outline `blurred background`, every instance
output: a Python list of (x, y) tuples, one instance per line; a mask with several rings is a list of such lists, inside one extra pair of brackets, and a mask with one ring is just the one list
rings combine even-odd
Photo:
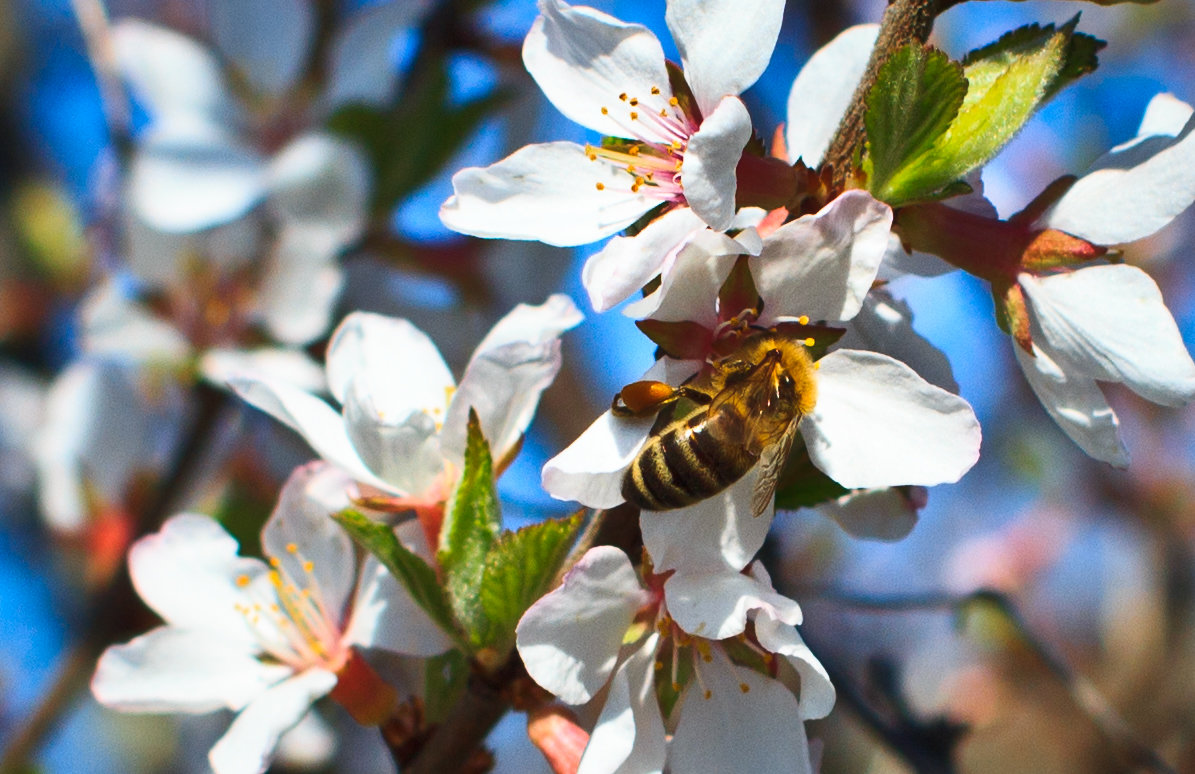
[[(466, 239), (446, 231), (435, 216), (457, 168), (490, 163), (529, 141), (586, 138), (544, 100), (520, 64), (520, 42), (537, 14), (532, 0), (260, 0), (0, 0), (0, 749), (38, 737), (34, 772), (204, 772), (205, 754), (228, 718), (136, 717), (102, 710), (84, 690), (90, 667), (75, 664), (103, 600), (120, 600), (101, 614), (126, 638), (155, 622), (134, 600), (111, 595), (139, 514), (190, 509), (219, 515), (250, 552), (284, 475), (310, 453), (296, 437), (206, 385), (226, 368), (285, 345), (295, 379), (310, 379), (334, 323), (355, 308), (408, 317), (434, 339), (458, 375), (480, 336), (511, 306), (563, 290), (587, 310), (579, 269), (592, 250)], [(948, 354), (962, 395), (974, 405), (985, 432), (981, 462), (959, 485), (935, 488), (909, 537), (893, 544), (857, 540), (813, 510), (781, 515), (766, 554), (777, 584), (805, 606), (804, 634), (840, 685), (840, 703), (829, 719), (810, 724), (810, 736), (823, 739), (822, 772), (915, 772), (908, 750), (878, 736), (862, 710), (926, 749), (942, 744), (962, 772), (1125, 772), (1125, 739), (1109, 739), (1109, 708), (1178, 771), (1195, 772), (1195, 411), (1159, 408), (1121, 389), (1108, 389), (1134, 459), (1126, 472), (1089, 460), (1048, 420), (1016, 368), (1008, 340), (995, 326), (987, 286), (958, 272), (933, 279), (906, 277), (889, 286), (916, 314), (916, 329)], [(1081, 30), (1108, 41), (1099, 70), (1061, 93), (984, 172), (985, 191), (1003, 216), (1013, 214), (1062, 173), (1080, 173), (1104, 150), (1133, 136), (1149, 98), (1164, 90), (1195, 103), (1195, 2), (1170, 0), (1147, 6), (989, 0), (961, 4), (939, 19), (936, 43), (957, 57), (1027, 22), (1062, 22), (1082, 10)], [(538, 470), (650, 364), (653, 346), (615, 310), (588, 318), (566, 341), (564, 370), (546, 397), (521, 457), (501, 481), (509, 526), (565, 512), (540, 491)], [(882, 0), (789, 0), (785, 25), (767, 73), (744, 97), (765, 138), (782, 121), (791, 80), (810, 53), (848, 25), (880, 19)], [(381, 742), (329, 705), (284, 747), (277, 771), (387, 771), (391, 765)], [(1156, 278), (1189, 346), (1195, 342), (1195, 213), (1189, 213), (1125, 254)], [(547, 771), (512, 714), (492, 737), (500, 772)], [(653, 28), (674, 60), (661, 0), (594, 0), (597, 8)], [(197, 425), (206, 427), (200, 463), (180, 472), (170, 462)], [(319, 148), (358, 148), (357, 164), (322, 166)], [(1005, 593), (1020, 617), (966, 595), (982, 587)], [(163, 479), (176, 484), (167, 503), (154, 495)], [(128, 39), (117, 51), (108, 23)]]

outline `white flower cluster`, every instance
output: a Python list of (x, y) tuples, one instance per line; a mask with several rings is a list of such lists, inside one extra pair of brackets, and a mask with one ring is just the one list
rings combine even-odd
[[(943, 355), (912, 329), (910, 308), (883, 288), (886, 279), (929, 264), (906, 251), (899, 213), (851, 181), (836, 190), (818, 172), (877, 38), (874, 25), (848, 29), (811, 58), (792, 86), (783, 140), (764, 158), (742, 94), (764, 73), (781, 27), (784, 1), (667, 0), (666, 19), (683, 64), (671, 64), (651, 30), (563, 0), (539, 0), (539, 13), (521, 49), (528, 73), (562, 113), (604, 140), (532, 144), (487, 167), (458, 171), (440, 218), (462, 234), (574, 246), (612, 237), (586, 264), (581, 277), (593, 309), (604, 312), (643, 292), (623, 309), (659, 346), (659, 359), (541, 473), (549, 495), (599, 511), (640, 504), (642, 556), (611, 546), (590, 547), (518, 621), (514, 644), (530, 678), (567, 705), (588, 704), (594, 720), (575, 772), (814, 772), (804, 721), (829, 714), (836, 696), (826, 670), (800, 636), (801, 606), (777, 591), (758, 557), (773, 523), (777, 483), (793, 479), (789, 456), (837, 497), (817, 506), (855, 535), (896, 540), (911, 528), (926, 487), (958, 481), (978, 461), (982, 432)], [(122, 212), (136, 294), (111, 278), (83, 303), (84, 347), (92, 359), (69, 367), (53, 389), (37, 450), (47, 514), (59, 529), (80, 529), (100, 506), (127, 511), (137, 477), (160, 470), (186, 410), (178, 383), (133, 365), (183, 362), (296, 431), (321, 459), (293, 472), (260, 536), (265, 560), (239, 556), (236, 540), (212, 517), (183, 513), (132, 544), (127, 562), (136, 590), (165, 624), (103, 654), (91, 690), (103, 705), (132, 712), (239, 713), (209, 756), (217, 774), (253, 774), (267, 769), (282, 738), (328, 695), (366, 725), (387, 721), (399, 701), (371, 651), (430, 657), (460, 646), (459, 636), (373, 556), (362, 557), (330, 515), (354, 507), (381, 519), (413, 512), (394, 532), (400, 544), (437, 574), (446, 506), (462, 479), (474, 415), (499, 473), (517, 452), (543, 394), (561, 369), (561, 339), (583, 316), (563, 294), (513, 309), (482, 338), (458, 382), (433, 341), (407, 320), (354, 310), (330, 333), (322, 372), (300, 348), (325, 338), (342, 282), (337, 258), (367, 227), (371, 170), (360, 148), (320, 131), (289, 132), (282, 142), (254, 143), (252, 122), (226, 82), (221, 59), (187, 38), (142, 22), (123, 22), (113, 32), (116, 67), (151, 119), (134, 144)], [(1018, 261), (1001, 292), (1024, 325), (1011, 329), (1015, 356), (1048, 413), (1086, 453), (1115, 465), (1129, 462), (1114, 415), (1097, 382), (1119, 382), (1153, 402), (1178, 406), (1195, 398), (1195, 366), (1155, 283), (1139, 268), (1103, 260), (1104, 249), (1157, 232), (1195, 200), (1195, 118), (1190, 107), (1164, 94), (1152, 102), (1137, 139), (1118, 148), (1021, 226), (1028, 235), (1060, 233), (1096, 255), (1077, 267)], [(341, 104), (384, 100), (396, 87), (388, 44), (395, 31), (421, 21), (429, 4), (394, 0), (357, 13), (329, 45), (329, 83), (309, 108), (321, 118)], [(313, 46), (314, 10), (305, 0), (269, 0), (278, 26), (264, 56), (234, 23), (230, 3), (213, 3), (215, 41), (265, 102), (300, 88), (297, 65)], [(759, 194), (773, 172), (787, 181), (807, 172), (822, 188), (780, 203)], [(979, 190), (946, 206), (996, 221)]]

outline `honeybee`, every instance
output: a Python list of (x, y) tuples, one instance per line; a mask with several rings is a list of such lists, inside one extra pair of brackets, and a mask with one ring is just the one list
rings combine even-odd
[[(674, 388), (662, 382), (644, 381), (625, 386), (614, 398), (611, 411), (620, 416), (645, 416), (656, 410), (661, 416), (644, 446), (623, 475), (621, 494), (627, 501), (649, 511), (667, 510), (686, 506), (719, 493), (744, 476), (757, 462), (762, 468), (752, 494), (751, 511), (755, 517), (763, 513), (770, 502), (802, 417), (812, 410), (817, 398), (813, 361), (801, 342), (770, 331), (745, 339), (733, 353), (709, 363), (709, 368), (681, 387)], [(683, 399), (695, 404), (691, 411), (675, 417), (675, 406)], [(674, 406), (672, 418), (665, 423), (664, 409)]]

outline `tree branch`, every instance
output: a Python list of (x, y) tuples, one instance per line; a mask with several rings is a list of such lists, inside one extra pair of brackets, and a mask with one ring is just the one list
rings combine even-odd
[(840, 190), (853, 173), (853, 158), (856, 150), (865, 141), (865, 128), (866, 98), (876, 80), (881, 67), (891, 54), (909, 43), (925, 43), (928, 39), (936, 16), (959, 0), (892, 0), (882, 18), (879, 33), (865, 72), (824, 158), (824, 163), (833, 167), (833, 186)]

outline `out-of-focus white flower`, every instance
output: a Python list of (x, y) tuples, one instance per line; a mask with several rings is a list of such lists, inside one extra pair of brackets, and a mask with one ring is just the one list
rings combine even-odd
[(92, 517), (103, 511), (129, 512), (138, 482), (144, 483), (160, 471), (176, 441), (187, 410), (177, 382), (137, 366), (97, 360), (80, 360), (67, 367), (54, 380), (46, 398), (43, 420), (33, 439), (33, 452), (38, 471), (40, 508), (47, 522), (56, 529), (74, 533), (84, 528)]
[[(141, 599), (164, 619), (165, 625), (103, 653), (92, 682), (92, 692), (103, 705), (124, 711), (202, 713), (228, 708), (240, 713), (208, 756), (217, 774), (254, 774), (266, 770), (281, 735), (301, 721), (315, 701), (330, 693), (363, 722), (380, 722), (391, 708), (396, 694), (366, 665), (357, 648), (376, 648), (423, 657), (442, 653), (451, 643), (404, 590), (371, 556), (358, 575), (352, 543), (328, 515), (347, 506), (344, 474), (320, 462), (297, 469), (281, 492), (278, 506), (263, 529), (262, 543), (269, 562), (237, 556), (237, 542), (209, 517), (191, 514), (176, 515), (157, 533), (138, 540), (129, 553), (129, 569)], [(418, 541), (420, 531), (413, 525), (399, 538)]]
[[(567, 703), (586, 703), (608, 685), (605, 702), (577, 771), (584, 774), (624, 771), (659, 772), (668, 769), (687, 772), (764, 771), (811, 771), (803, 721), (827, 715), (836, 695), (825, 671), (794, 629), (802, 614), (796, 603), (776, 593), (763, 569), (756, 565), (751, 576), (730, 572), (709, 575), (701, 587), (674, 582), (644, 589), (626, 556), (616, 548), (600, 547), (589, 550), (566, 576), (561, 586), (535, 603), (522, 617), (517, 630), (517, 648), (533, 679)], [(656, 682), (670, 679), (667, 689), (680, 694), (671, 718), (661, 716)], [(735, 647), (763, 661), (763, 669), (744, 666), (734, 660)], [(681, 675), (689, 675), (684, 686), (677, 682)], [(799, 699), (791, 690), (799, 683)]]
[[(1066, 434), (1091, 456), (1121, 467), (1129, 463), (1128, 452), (1119, 436), (1117, 418), (1096, 382), (1120, 382), (1149, 401), (1169, 406), (1181, 406), (1195, 399), (1195, 366), (1156, 283), (1138, 267), (1122, 265), (1085, 265), (1073, 270), (1037, 275), (1024, 271), (1017, 276), (1029, 318), (1033, 354), (1014, 344), (1017, 360), (1042, 404)], [(1191, 107), (1166, 93), (1152, 99), (1136, 138), (1108, 152), (1033, 224), (1036, 229), (1058, 229), (1096, 245), (1112, 245), (1141, 239), (1161, 229), (1195, 201), (1195, 116)]]
[[(924, 380), (908, 366), (884, 354), (838, 348), (816, 362), (817, 403), (798, 426), (813, 464), (845, 488), (868, 489), (905, 485), (929, 486), (958, 480), (979, 458), (980, 428), (971, 408), (963, 399)], [(849, 320), (860, 311), (883, 254), (890, 220), (889, 209), (862, 192), (847, 192), (822, 212), (787, 223), (765, 239), (760, 254), (747, 260), (763, 305), (756, 323), (765, 327), (794, 322)], [(643, 515), (641, 527), (658, 572), (719, 558), (736, 571), (745, 566), (759, 549), (770, 525), (770, 511), (758, 519), (750, 515), (750, 502), (758, 471), (758, 465), (727, 490), (693, 506)], [(569, 447), (546, 464), (542, 484), (551, 495), (599, 509), (621, 504), (624, 473), (644, 446), (655, 418), (620, 418), (607, 411)], [(669, 276), (670, 287), (644, 299), (637, 311), (662, 322), (694, 321), (708, 330), (706, 352), (692, 355), (712, 357), (719, 321), (744, 310), (719, 310), (717, 296), (734, 264), (723, 255), (688, 255)], [(644, 377), (677, 386), (707, 367), (701, 360), (677, 360), (664, 356)]]
[[(353, 144), (318, 130), (300, 133), (276, 151), (279, 131), (293, 132), (291, 125), (259, 132), (229, 88), (217, 57), (184, 35), (130, 18), (114, 24), (112, 39), (118, 68), (151, 120), (136, 138), (125, 198), (128, 266), (148, 291), (166, 296), (167, 316), (196, 347), (235, 346), (247, 326), (261, 324), (273, 339), (288, 345), (304, 345), (327, 331), (333, 305), (343, 283), (336, 255), (359, 236), (367, 218), (371, 171), (365, 157)], [(213, 40), (248, 84), (274, 99), (291, 92), (312, 46), (314, 12), (307, 0), (269, 0), (253, 6), (220, 0), (211, 9)], [(317, 100), (317, 115), (348, 103), (387, 101), (398, 82), (390, 51), (396, 35), (419, 22), (430, 3), (395, 0), (351, 16), (337, 32), (330, 48), (328, 93)], [(117, 344), (135, 337), (120, 335), (94, 340), (98, 344)]]
[(666, 20), (680, 51), (689, 94), (674, 89), (659, 40), (643, 25), (625, 23), (593, 9), (552, 0), (540, 0), (540, 14), (524, 42), (523, 57), (527, 69), (553, 104), (570, 119), (619, 142), (599, 147), (565, 142), (529, 145), (489, 167), (464, 169), (453, 178), (455, 194), (441, 208), (441, 219), (454, 230), (478, 236), (536, 240), (556, 245), (580, 245), (617, 233), (663, 202), (670, 210), (638, 236), (610, 248), (614, 251), (587, 268), (583, 279), (596, 308), (605, 310), (659, 273), (665, 260), (696, 230), (729, 228), (735, 212), (736, 167), (751, 133), (751, 120), (739, 96), (766, 68), (784, 14), (782, 0), (755, 3), (668, 1)]
[(336, 464), (360, 484), (413, 507), (434, 507), (443, 501), (463, 463), (468, 412), (475, 409), (494, 456), (500, 462), (513, 452), (532, 418), (542, 391), (550, 384), (560, 367), (560, 335), (580, 322), (582, 316), (567, 296), (553, 295), (541, 306), (520, 305), (496, 324), (475, 351), (458, 386), (431, 339), (405, 320), (358, 312), (347, 317), (332, 336), (327, 355), (327, 379), (332, 395), (342, 406), (339, 412), (322, 400), (288, 383), (258, 375), (234, 378), (230, 384), (243, 398), (297, 430), (323, 458)]

